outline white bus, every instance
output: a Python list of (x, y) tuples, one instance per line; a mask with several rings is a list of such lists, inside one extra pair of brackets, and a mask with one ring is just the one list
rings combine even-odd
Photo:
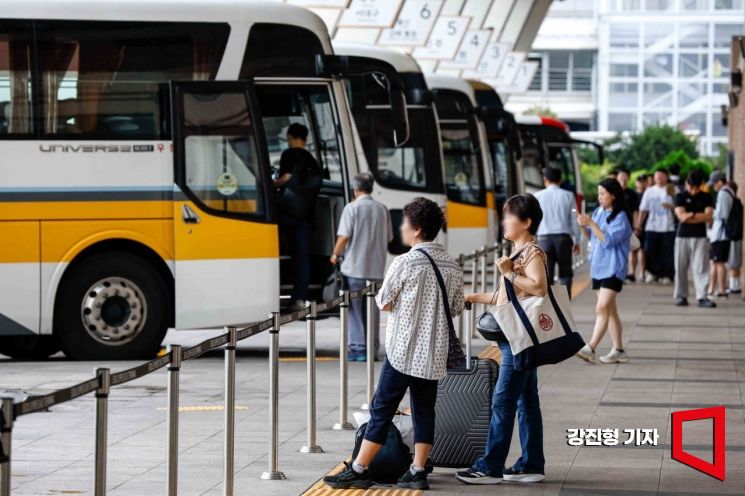
[(428, 74), (426, 78), (427, 84), (434, 94), (443, 151), (445, 176), (448, 201), (448, 249), (452, 254), (469, 253), (484, 246), (492, 246), (496, 239), (498, 219), (495, 204), (492, 164), (484, 123), (477, 113), (478, 108), (473, 87), (466, 80), (451, 76)]
[[(334, 43), (335, 53), (341, 56), (362, 57), (388, 65), (397, 71), (405, 93), (409, 138), (401, 147), (393, 143), (390, 120), (391, 110), (384, 84), (373, 74), (348, 78), (348, 91), (349, 105), (356, 127), (357, 134), (364, 156), (359, 160), (366, 163), (376, 182), (373, 195), (388, 207), (393, 221), (394, 240), (389, 246), (389, 251), (392, 255), (403, 253), (409, 249), (400, 240), (399, 225), (403, 219), (402, 207), (417, 195), (431, 199), (445, 208), (446, 198), (443, 179), (442, 154), (436, 114), (430, 93), (418, 64), (411, 56), (391, 49), (364, 45)], [(447, 246), (450, 237), (445, 233), (441, 233), (437, 240)]]
[[(301, 122), (310, 128), (309, 148), (327, 173), (315, 215), (312, 244), (312, 294), (315, 299), (332, 266), (328, 263), (341, 210), (349, 198), (349, 178), (359, 170), (341, 71), (355, 71), (351, 61), (338, 65), (323, 21), (305, 9), (274, 3), (216, 0), (202, 2), (170, 0), (27, 0), (4, 2), (0, 17), (0, 336), (0, 353), (21, 357), (43, 357), (61, 349), (76, 359), (129, 359), (153, 356), (169, 326), (184, 329), (239, 324), (266, 318), (267, 312), (279, 309), (280, 295), (291, 278), (279, 231), (272, 169), (285, 146), (285, 129), (290, 123)], [(400, 112), (394, 126), (399, 142), (405, 137), (403, 97), (391, 92), (389, 111)], [(399, 88), (395, 74), (373, 64), (361, 70), (374, 70), (380, 79), (391, 78), (387, 88)]]

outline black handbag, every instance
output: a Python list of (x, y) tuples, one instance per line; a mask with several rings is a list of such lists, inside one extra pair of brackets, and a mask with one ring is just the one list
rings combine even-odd
[(466, 362), (466, 358), (461, 346), (461, 343), (456, 335), (445, 285), (441, 274), (436, 264), (429, 254), (424, 249), (416, 249), (427, 257), (434, 270), (441, 292), (449, 331), (448, 336), (448, 351), (446, 368), (451, 369), (461, 367)]
[[(491, 341), (504, 342), (508, 342), (508, 341), (498, 323), (492, 314), (486, 309), (476, 320), (476, 330), (481, 334), (484, 339)], [(495, 302), (499, 288), (500, 277), (492, 298), (489, 305), (492, 306)], [(510, 258), (512, 261), (516, 260), (522, 251), (521, 250)]]

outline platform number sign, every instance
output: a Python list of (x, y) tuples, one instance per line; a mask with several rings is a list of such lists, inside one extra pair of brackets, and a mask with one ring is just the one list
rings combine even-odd
[(471, 21), (471, 17), (455, 16), (440, 16), (437, 20), (430, 36), (425, 46), (417, 47), (413, 53), (414, 57), (423, 59), (438, 60), (446, 60), (454, 58)]
[(524, 61), (520, 66), (514, 80), (511, 85), (505, 86), (504, 87), (500, 86), (499, 89), (506, 93), (524, 93), (528, 88), (538, 68), (539, 64), (537, 61)]
[(352, 0), (349, 6), (343, 13), (338, 25), (341, 27), (378, 27), (387, 28), (392, 27), (401, 9), (403, 0)]
[(494, 42), (489, 42), (486, 47), (480, 61), (475, 70), (468, 70), (463, 72), (463, 77), (468, 78), (492, 78), (496, 77), (511, 47), (510, 43)]
[(479, 63), (487, 46), (490, 37), (492, 32), (489, 30), (468, 30), (453, 60), (440, 62), (438, 67), (444, 69), (474, 69)]
[(377, 44), (384, 45), (407, 46), (421, 46), (425, 45), (444, 3), (444, 0), (407, 0), (404, 5), (393, 27), (383, 30)]
[(526, 52), (511, 52), (506, 55), (503, 63), (496, 78), (496, 86), (510, 86), (515, 79), (522, 64), (526, 57)]

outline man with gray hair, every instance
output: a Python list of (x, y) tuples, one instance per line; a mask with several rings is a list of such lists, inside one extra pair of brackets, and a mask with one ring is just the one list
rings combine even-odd
[[(346, 279), (349, 291), (354, 291), (364, 288), (367, 280), (380, 282), (384, 277), (388, 244), (394, 239), (389, 212), (385, 206), (372, 198), (373, 178), (368, 172), (354, 177), (354, 201), (346, 205), (342, 213), (337, 233), (337, 240), (330, 261), (335, 265), (342, 258), (341, 271)], [(350, 361), (366, 361), (366, 312), (364, 299), (355, 299), (350, 302), (349, 323), (349, 341), (348, 356)], [(374, 324), (379, 322), (379, 311), (375, 305), (373, 319)], [(375, 354), (378, 346), (378, 331), (374, 328), (375, 336)]]

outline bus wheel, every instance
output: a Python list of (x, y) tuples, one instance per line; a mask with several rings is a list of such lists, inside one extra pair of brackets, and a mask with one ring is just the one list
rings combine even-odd
[(21, 336), (6, 336), (0, 337), (0, 354), (8, 356), (14, 359), (29, 360), (43, 360), (60, 351), (60, 346), (54, 336), (44, 335), (38, 335), (28, 336), (25, 335)]
[(138, 256), (123, 252), (109, 252), (91, 256), (70, 268), (60, 286), (55, 307), (54, 331), (59, 340), (66, 355), (75, 359), (84, 360), (150, 359), (156, 355), (167, 330), (171, 313), (171, 298), (165, 281), (151, 264)]

